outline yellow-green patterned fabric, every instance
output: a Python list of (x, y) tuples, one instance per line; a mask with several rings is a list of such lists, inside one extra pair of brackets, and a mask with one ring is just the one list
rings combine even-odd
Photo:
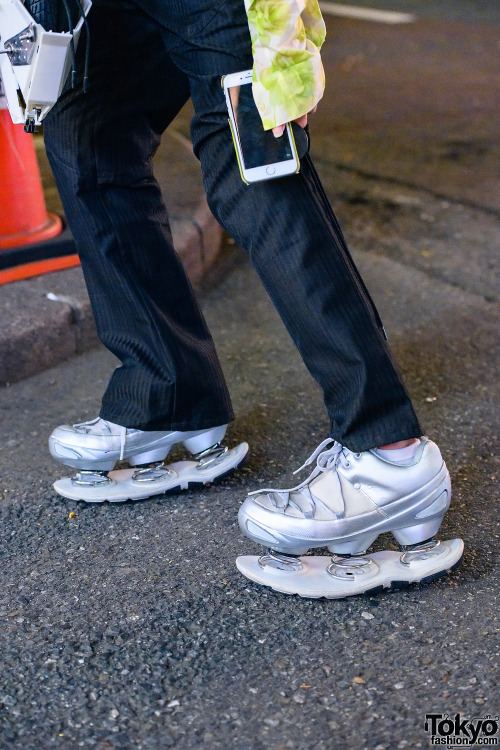
[(324, 72), (319, 51), (324, 41), (326, 30), (317, 0), (245, 0), (251, 38), (254, 62), (253, 73), (253, 95), (266, 130), (300, 117), (312, 109), (322, 97), (324, 89)]

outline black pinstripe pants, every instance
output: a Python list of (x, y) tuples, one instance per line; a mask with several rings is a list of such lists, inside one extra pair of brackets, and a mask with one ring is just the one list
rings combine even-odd
[(46, 147), (81, 259), (100, 339), (123, 363), (114, 371), (102, 401), (101, 417), (120, 424), (145, 430), (199, 429), (225, 423), (233, 419), (229, 396), (211, 338), (173, 247), (167, 214), (151, 169), (151, 160), (163, 132), (190, 95), (196, 108), (191, 130), (195, 150), (201, 162), (209, 204), (216, 218), (247, 252), (312, 375), (322, 387), (334, 439), (357, 451), (423, 434), (404, 385), (388, 349), (379, 316), (349, 254), (341, 231), (305, 148), (299, 175), (246, 186), (239, 178), (220, 81), (221, 75), (252, 67), (251, 48), (243, 0), (175, 0), (95, 0), (91, 13), (89, 92), (83, 95), (80, 85), (65, 92), (45, 122)]

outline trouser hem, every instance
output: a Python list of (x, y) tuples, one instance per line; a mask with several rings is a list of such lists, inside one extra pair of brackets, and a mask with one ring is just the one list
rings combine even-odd
[(385, 432), (378, 427), (376, 431), (360, 438), (352, 438), (344, 439), (336, 434), (330, 430), (330, 437), (338, 442), (353, 452), (364, 452), (385, 445), (405, 440), (422, 437), (425, 433), (421, 426), (418, 424), (409, 429), (402, 427), (394, 430)]
[(180, 422), (155, 420), (153, 425), (149, 422), (131, 422), (122, 418), (120, 414), (111, 411), (106, 409), (101, 409), (99, 416), (103, 419), (114, 423), (129, 429), (138, 429), (144, 431), (194, 431), (214, 428), (234, 421), (234, 414), (217, 415), (199, 420), (184, 421)]

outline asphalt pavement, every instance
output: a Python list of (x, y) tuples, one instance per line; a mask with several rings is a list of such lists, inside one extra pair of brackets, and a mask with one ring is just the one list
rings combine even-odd
[(455, 20), (467, 23), (482, 23), (500, 26), (500, 10), (496, 0), (375, 0), (350, 0), (348, 5), (357, 8), (375, 8), (386, 11), (394, 11), (414, 14), (418, 17), (436, 19)]
[[(222, 280), (204, 295), (203, 306), (217, 343), (238, 416), (228, 435), (231, 444), (247, 439), (251, 446), (251, 461), (236, 476), (206, 490), (133, 504), (92, 506), (64, 501), (51, 490), (51, 482), (66, 472), (47, 457), (46, 438), (54, 424), (87, 418), (97, 413), (99, 397), (115, 361), (100, 349), (4, 389), (0, 396), (2, 418), (1, 589), (2, 649), (0, 746), (7, 748), (234, 748), (241, 750), (428, 747), (425, 714), (440, 712), (470, 718), (498, 713), (498, 563), (499, 523), (495, 501), (494, 426), (494, 381), (490, 366), (496, 328), (491, 303), (395, 261), (357, 251), (356, 258), (376, 298), (428, 434), (438, 439), (453, 476), (455, 501), (442, 526), (442, 538), (463, 537), (467, 546), (464, 564), (458, 572), (431, 585), (385, 595), (341, 601), (311, 601), (283, 596), (250, 583), (238, 573), (233, 562), (238, 554), (258, 552), (257, 546), (240, 536), (235, 513), (248, 491), (273, 482), (290, 487), (291, 473), (326, 435), (327, 425), (318, 389), (310, 379), (246, 260), (236, 250)], [(392, 545), (391, 537), (380, 537), (376, 548)]]
[[(85, 420), (97, 414), (101, 393), (116, 362), (110, 354), (97, 347), (0, 389), (1, 438), (0, 467), (0, 748), (30, 750), (89, 748), (100, 750), (220, 749), (225, 750), (385, 750), (431, 747), (426, 714), (475, 720), (500, 714), (499, 667), (499, 548), (497, 426), (498, 287), (495, 274), (500, 222), (495, 206), (482, 200), (481, 176), (490, 179), (491, 163), (479, 170), (475, 194), (458, 189), (455, 160), (437, 187), (429, 172), (396, 174), (397, 160), (412, 138), (391, 129), (396, 163), (376, 148), (369, 168), (343, 157), (336, 138), (328, 149), (319, 114), (312, 145), (319, 169), (361, 271), (378, 306), (427, 434), (439, 443), (453, 478), (453, 501), (442, 527), (441, 538), (463, 537), (467, 549), (461, 570), (432, 584), (391, 593), (340, 601), (308, 600), (284, 596), (250, 583), (234, 567), (235, 556), (260, 551), (239, 532), (235, 514), (247, 491), (271, 484), (290, 487), (292, 473), (327, 434), (327, 422), (319, 390), (310, 378), (242, 251), (226, 237), (216, 264), (201, 286), (202, 306), (214, 336), (238, 415), (228, 434), (230, 444), (246, 439), (252, 450), (247, 466), (217, 486), (133, 504), (92, 506), (62, 500), (50, 487), (66, 471), (48, 455), (46, 440), (55, 424)], [(356, 108), (353, 98), (338, 115), (341, 134)], [(336, 33), (362, 33), (353, 22), (336, 20)], [(361, 93), (356, 133), (366, 126)], [(378, 538), (375, 549), (394, 547), (390, 535)], [(188, 110), (177, 125), (185, 133)]]

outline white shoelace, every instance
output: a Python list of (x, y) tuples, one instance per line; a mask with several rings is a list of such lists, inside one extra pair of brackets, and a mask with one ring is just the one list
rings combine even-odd
[(76, 429), (83, 428), (88, 435), (89, 433), (99, 435), (112, 434), (111, 424), (115, 427), (119, 427), (120, 431), (120, 460), (123, 460), (124, 456), (127, 428), (122, 426), (111, 423), (97, 416), (95, 419), (72, 425)]
[[(308, 477), (301, 483), (294, 487), (285, 489), (265, 488), (250, 492), (248, 496), (267, 493), (276, 493), (285, 499), (286, 494), (290, 495), (292, 492), (299, 491), (307, 487), (313, 479), (317, 477), (321, 473), (335, 468), (339, 462), (346, 468), (351, 464), (348, 457), (349, 451), (339, 443), (330, 438), (326, 438), (315, 450), (302, 466), (292, 473), (296, 474), (306, 467), (310, 465), (316, 460), (316, 465)], [(324, 450), (328, 445), (333, 443), (331, 448)]]

